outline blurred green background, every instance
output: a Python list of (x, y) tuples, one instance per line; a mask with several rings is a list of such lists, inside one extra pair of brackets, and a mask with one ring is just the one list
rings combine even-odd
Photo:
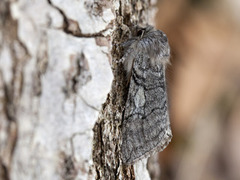
[(167, 34), (171, 48), (171, 66), (170, 64), (167, 71), (170, 111), (171, 121), (173, 133), (173, 138), (171, 144), (158, 156), (161, 163), (161, 180), (240, 180), (240, 0), (158, 0), (158, 12), (156, 18), (157, 28), (162, 30)]

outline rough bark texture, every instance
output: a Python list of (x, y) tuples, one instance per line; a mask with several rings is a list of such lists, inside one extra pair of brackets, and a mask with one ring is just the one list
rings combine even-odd
[(97, 122), (94, 127), (93, 161), (97, 179), (144, 179), (146, 180), (150, 178), (146, 168), (147, 159), (136, 163), (134, 166), (128, 166), (122, 165), (120, 152), (121, 146), (121, 134), (122, 114), (125, 105), (127, 93), (127, 80), (123, 71), (123, 66), (116, 63), (122, 55), (118, 48), (119, 43), (123, 41), (128, 37), (130, 29), (129, 28), (136, 24), (141, 25), (146, 25), (147, 23), (151, 23), (152, 17), (150, 13), (152, 13), (151, 2), (147, 0), (138, 1), (138, 0), (115, 2), (119, 4), (114, 7), (119, 7), (116, 11), (116, 29), (113, 35), (113, 50), (112, 48), (113, 65), (112, 65), (114, 77), (111, 90), (106, 101), (103, 106)]
[(142, 24), (149, 23), (153, 11), (149, 9), (151, 3), (147, 0), (118, 1), (96, 0), (74, 1), (46, 0), (32, 1), (22, 0), (16, 1), (0, 0), (0, 7), (0, 149), (0, 179), (6, 180), (11, 179), (25, 180), (30, 179), (95, 179), (133, 179), (138, 176), (142, 178), (147, 177), (146, 162), (140, 162), (136, 169), (145, 168), (136, 174), (133, 167), (122, 167), (120, 160), (120, 147), (122, 112), (125, 103), (126, 89), (122, 66), (114, 62), (122, 55), (116, 45), (128, 37), (129, 27), (133, 24)]

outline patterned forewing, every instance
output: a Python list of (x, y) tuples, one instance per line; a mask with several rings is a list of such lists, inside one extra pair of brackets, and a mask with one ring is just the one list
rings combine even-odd
[(165, 68), (163, 64), (160, 64), (156, 66), (151, 65), (149, 57), (143, 56), (140, 52), (137, 56), (134, 61), (130, 83), (130, 87), (131, 91), (129, 91), (124, 114), (122, 142), (122, 157), (123, 163), (131, 164), (138, 160), (147, 156), (156, 151), (160, 151), (164, 149), (171, 139), (171, 134), (169, 118), (168, 111), (168, 107), (166, 86), (165, 77)]

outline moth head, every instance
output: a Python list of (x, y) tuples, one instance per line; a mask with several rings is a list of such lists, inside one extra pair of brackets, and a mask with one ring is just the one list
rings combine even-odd
[(145, 34), (150, 32), (153, 31), (154, 31), (154, 27), (149, 25), (145, 27), (137, 26), (135, 26), (135, 30), (134, 35), (135, 36), (142, 38)]
[(170, 53), (170, 49), (167, 37), (165, 33), (159, 30), (154, 29), (152, 26), (148, 26), (144, 28), (139, 27), (137, 30), (137, 34), (136, 35), (139, 39), (139, 45), (144, 52), (142, 53), (146, 53), (149, 57), (152, 65), (161, 65), (159, 64), (167, 65), (165, 64), (169, 63)]

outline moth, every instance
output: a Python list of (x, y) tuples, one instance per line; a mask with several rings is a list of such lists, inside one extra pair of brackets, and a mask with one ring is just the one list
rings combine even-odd
[(167, 36), (160, 30), (156, 30), (152, 26), (136, 27), (136, 31), (132, 38), (129, 39), (122, 44), (124, 54), (120, 61), (123, 63), (129, 82), (129, 87), (127, 99), (123, 116), (122, 131), (122, 140), (121, 151), (123, 164), (132, 164), (139, 160), (147, 157), (156, 152), (161, 151), (168, 145), (171, 140), (172, 136), (169, 117), (167, 91), (165, 75), (166, 66), (169, 62), (170, 52)]

